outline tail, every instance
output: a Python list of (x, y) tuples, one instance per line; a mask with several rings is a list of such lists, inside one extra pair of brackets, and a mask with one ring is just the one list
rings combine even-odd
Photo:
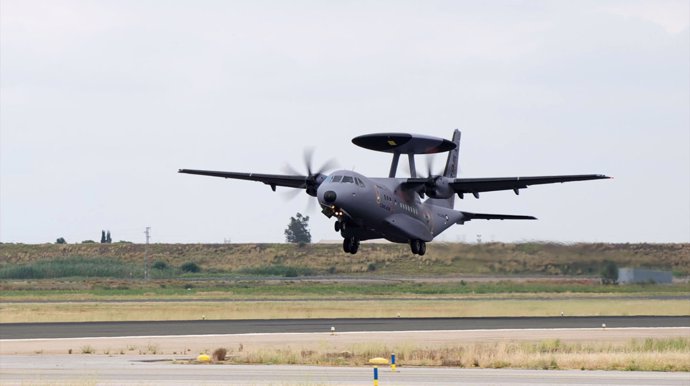
[[(457, 146), (449, 152), (443, 176), (449, 178), (456, 178), (458, 171), (459, 150), (460, 146), (461, 132), (457, 129), (455, 129), (453, 134), (452, 141)], [(438, 206), (452, 209), (454, 206), (455, 195), (453, 195), (446, 199), (428, 199), (432, 204)]]
[(457, 146), (451, 151), (449, 153), (446, 165), (444, 171), (444, 176), (450, 178), (457, 178), (458, 167), (459, 149), (460, 144), (461, 132), (456, 128), (453, 134), (452, 142)]

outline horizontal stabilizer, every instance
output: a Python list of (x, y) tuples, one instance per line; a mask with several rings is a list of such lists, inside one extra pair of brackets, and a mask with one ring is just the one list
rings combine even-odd
[(456, 223), (461, 224), (467, 221), (475, 219), (494, 220), (536, 220), (537, 218), (533, 216), (517, 215), (493, 214), (475, 213), (462, 211), (462, 218)]

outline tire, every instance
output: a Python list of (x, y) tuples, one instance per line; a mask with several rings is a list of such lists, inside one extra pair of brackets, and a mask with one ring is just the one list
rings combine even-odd
[(418, 240), (411, 240), (410, 243), (411, 250), (413, 254), (419, 254), (419, 247)]
[(346, 253), (350, 253), (350, 239), (348, 238), (344, 238), (343, 241), (343, 251)]
[(336, 221), (334, 225), (334, 228), (336, 232), (340, 232), (340, 231), (342, 227), (341, 228), (341, 223), (340, 221)]
[(423, 241), (419, 241), (419, 253), (417, 253), (421, 256), (425, 255), (426, 251), (426, 243)]
[(352, 254), (356, 254), (358, 250), (360, 244), (359, 240), (354, 237), (352, 237), (351, 240), (350, 249), (350, 253)]

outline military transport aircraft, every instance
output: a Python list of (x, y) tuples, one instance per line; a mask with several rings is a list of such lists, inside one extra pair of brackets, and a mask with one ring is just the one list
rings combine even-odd
[[(310, 155), (305, 157), (308, 175), (281, 175), (181, 169), (179, 173), (258, 181), (268, 185), (275, 191), (277, 186), (305, 189), (307, 194), (317, 198), (324, 216), (335, 219), (334, 229), (342, 235), (344, 252), (354, 254), (358, 252), (360, 241), (381, 238), (397, 243), (408, 243), (413, 254), (424, 255), (426, 251), (426, 243), (453, 225), (476, 219), (495, 220), (536, 220), (533, 216), (477, 213), (453, 210), (455, 194), (461, 199), (470, 194), (477, 198), (484, 192), (504, 190), (512, 190), (515, 194), (531, 185), (611, 178), (601, 174), (490, 178), (457, 178), (459, 149), (461, 132), (455, 129), (452, 141), (424, 135), (400, 133), (382, 133), (359, 136), (351, 140), (354, 144), (367, 149), (391, 153), (393, 157), (388, 178), (371, 178), (350, 170), (338, 170), (328, 175), (324, 173), (326, 168), (312, 172)], [(440, 175), (417, 176), (414, 155), (449, 152), (444, 172)], [(395, 178), (399, 160), (403, 153), (408, 156), (411, 178)]]

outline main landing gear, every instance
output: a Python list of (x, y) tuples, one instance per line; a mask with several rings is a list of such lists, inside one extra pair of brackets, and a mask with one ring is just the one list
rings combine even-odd
[(343, 248), (344, 252), (354, 254), (356, 254), (358, 250), (360, 244), (360, 240), (357, 238), (353, 236), (349, 237), (344, 238), (343, 243)]
[(422, 256), (426, 253), (426, 243), (421, 240), (417, 239), (415, 240), (411, 240), (410, 243), (411, 250), (413, 254), (416, 254)]

